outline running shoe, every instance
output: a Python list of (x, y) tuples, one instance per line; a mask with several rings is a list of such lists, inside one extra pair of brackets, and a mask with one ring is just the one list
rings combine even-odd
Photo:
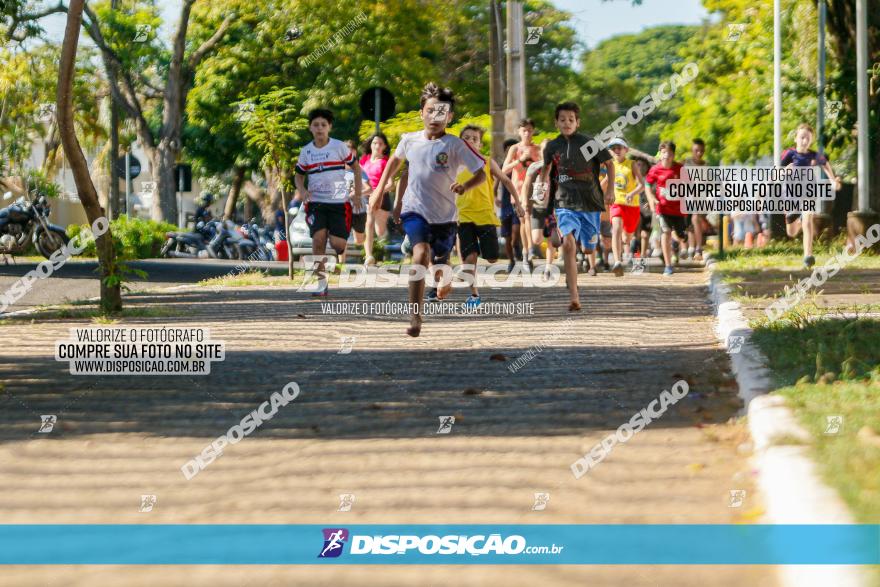
[(611, 270), (615, 276), (620, 277), (624, 276), (624, 270), (622, 264), (619, 262), (615, 262)]
[(329, 293), (328, 281), (325, 279), (321, 279), (318, 283), (318, 289), (310, 294), (313, 297), (327, 297)]
[(611, 266), (608, 261), (607, 259), (605, 260), (603, 260), (603, 267), (605, 271), (609, 271), (611, 270)]
[(693, 258), (695, 261), (703, 261), (703, 254), (702, 250), (698, 248), (699, 249), (696, 249), (694, 253)]
[(805, 256), (803, 262), (805, 269), (810, 270), (815, 264), (815, 257), (811, 255), (809, 256)]
[(674, 274), (674, 270), (672, 266), (666, 266), (664, 270), (662, 275), (665, 276), (671, 276)]
[(597, 275), (597, 271), (596, 270), (594, 267), (590, 267), (587, 272), (587, 275), (590, 276), (595, 276)]
[(507, 273), (512, 273), (515, 267), (515, 259), (511, 259), (508, 264), (507, 269)]
[(439, 302), (440, 300), (438, 294), (437, 288), (432, 288), (428, 290), (425, 296), (425, 300), (429, 302)]
[(481, 297), (477, 294), (471, 294), (467, 299), (465, 303), (467, 307), (478, 307), (481, 303)]

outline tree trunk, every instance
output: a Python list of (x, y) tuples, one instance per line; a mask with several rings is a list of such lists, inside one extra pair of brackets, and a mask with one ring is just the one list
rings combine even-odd
[[(235, 209), (238, 197), (241, 191), (241, 188), (245, 178), (245, 168), (237, 166), (234, 169), (234, 173), (233, 182), (229, 192), (225, 206), (224, 215), (224, 220), (234, 220)], [(247, 222), (251, 217), (245, 216), (244, 221)]]
[(154, 178), (157, 183), (151, 206), (151, 219), (158, 221), (169, 222), (173, 224), (178, 224), (177, 186), (174, 172), (179, 152), (171, 146), (179, 143), (179, 139), (175, 140), (163, 137), (154, 151), (151, 164)]
[[(94, 223), (98, 218), (106, 217), (98, 202), (98, 196), (90, 175), (88, 165), (75, 133), (72, 99), (72, 84), (75, 73), (75, 63), (83, 10), (84, 0), (70, 0), (68, 14), (60, 60), (57, 93), (57, 118), (62, 144), (73, 174), (78, 194), (90, 223)], [(105, 314), (122, 310), (121, 287), (118, 278), (112, 235), (108, 225), (108, 230), (96, 239), (96, 246), (99, 264), (101, 306)]]
[(290, 229), (290, 220), (288, 212), (288, 203), (285, 188), (282, 180), (280, 189), (285, 225), (285, 235), (288, 251), (288, 263), (289, 279), (294, 280), (294, 261), (292, 253), (291, 241), (289, 233)]

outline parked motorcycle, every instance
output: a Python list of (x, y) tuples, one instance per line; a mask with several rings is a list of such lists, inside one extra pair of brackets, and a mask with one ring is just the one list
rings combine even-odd
[(243, 258), (259, 261), (270, 261), (275, 259), (275, 237), (272, 231), (258, 226), (254, 217), (250, 221), (244, 224), (238, 229), (244, 236), (252, 241), (256, 244), (256, 249)]
[[(0, 254), (20, 255), (25, 254), (31, 242), (41, 255), (48, 259), (51, 255), (69, 242), (65, 229), (49, 222), (50, 205), (44, 195), (32, 192), (33, 202), (23, 197), (18, 198), (14, 203), (0, 210)], [(4, 194), (4, 200), (11, 199), (11, 192)]]
[(222, 222), (216, 221), (205, 222), (201, 221), (196, 224), (194, 231), (178, 231), (165, 233), (167, 239), (160, 252), (160, 257), (189, 258), (213, 258), (232, 259), (234, 253), (229, 245)]

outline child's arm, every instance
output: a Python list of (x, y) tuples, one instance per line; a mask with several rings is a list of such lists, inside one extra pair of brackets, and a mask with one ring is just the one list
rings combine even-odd
[(520, 203), (515, 196), (517, 193), (515, 186), (509, 176), (507, 176), (494, 160), (490, 160), (490, 168), (493, 176), (505, 186), (511, 194), (514, 206), (517, 216), (524, 216), (525, 213)]
[(304, 176), (299, 173), (295, 173), (295, 183), (296, 189), (301, 198), (302, 202), (306, 202), (310, 201), (311, 196), (310, 192), (306, 189), (305, 185)]
[(645, 183), (645, 192), (648, 198), (649, 206), (652, 212), (656, 212), (656, 208), (657, 202), (656, 197), (654, 191), (654, 184), (649, 182)]
[(834, 172), (829, 160), (828, 161), (826, 157), (826, 161), (822, 167), (829, 179), (834, 183), (834, 187), (835, 191), (839, 191), (841, 188), (841, 180)]
[(645, 188), (644, 178), (636, 165), (633, 165), (633, 173), (635, 177), (637, 185), (633, 190), (626, 195), (626, 199), (627, 205), (631, 203), (635, 195), (641, 193)]
[(393, 212), (393, 219), (396, 224), (400, 224), (400, 217), (402, 209), (403, 198), (408, 184), (408, 168), (404, 168), (402, 172), (399, 180), (397, 183), (395, 204)]
[(605, 184), (603, 188), (605, 196), (605, 204), (612, 204), (615, 198), (614, 191), (614, 182), (609, 179), (615, 176), (615, 169), (613, 161), (610, 159), (605, 161), (606, 171)]
[(352, 205), (358, 210), (360, 210), (362, 203), (363, 185), (363, 181), (361, 169), (359, 162), (356, 157), (350, 167), (354, 174), (354, 193), (351, 199)]
[(517, 150), (515, 146), (511, 146), (508, 150), (506, 154), (505, 160), (502, 166), (502, 173), (508, 173), (514, 169), (520, 162), (515, 156)]
[(486, 181), (485, 169), (481, 168), (469, 179), (462, 184), (454, 181), (449, 188), (454, 192), (460, 195)]
[(396, 155), (392, 155), (389, 159), (389, 161), (384, 170), (380, 180), (373, 192), (370, 199), (370, 207), (372, 211), (377, 211), (381, 206), (381, 201), (387, 185), (389, 181), (397, 172), (402, 162)]

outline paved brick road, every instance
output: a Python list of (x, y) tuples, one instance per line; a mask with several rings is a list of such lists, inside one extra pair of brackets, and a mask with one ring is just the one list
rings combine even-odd
[[(123, 323), (211, 327), (213, 338), (225, 340), (227, 358), (206, 377), (85, 377), (68, 375), (66, 364), (53, 361), (54, 341), (66, 337), (74, 321), (0, 326), (0, 464), (0, 521), (15, 523), (721, 523), (752, 521), (761, 504), (752, 490), (747, 460), (735, 448), (744, 439), (741, 427), (725, 423), (741, 408), (716, 341), (699, 268), (663, 280), (658, 274), (581, 277), (584, 311), (571, 318), (563, 288), (483, 290), (484, 301), (533, 302), (534, 316), (428, 317), (420, 339), (405, 337), (405, 317), (322, 315), (321, 304), (291, 289), (206, 289), (134, 295), (128, 304), (172, 305), (185, 313), (172, 319), (127, 319)], [(3, 585), (487, 585), (773, 585), (773, 570), (765, 567), (312, 567), (88, 567), (4, 568), (0, 572)], [(579, 481), (571, 475), (569, 464), (681, 377), (690, 381), (690, 395)], [(180, 466), (290, 380), (298, 382), (303, 393), (254, 434), (231, 449), (190, 482), (182, 478)], [(336, 289), (329, 301), (405, 301), (404, 289)], [(547, 346), (515, 374), (506, 367), (532, 345)], [(60, 420), (51, 434), (36, 434), (40, 414), (57, 414)], [(748, 489), (743, 508), (728, 508), (730, 489)], [(354, 493), (357, 499), (351, 512), (337, 512), (339, 493)], [(156, 494), (159, 503), (151, 513), (138, 512), (141, 494)], [(452, 433), (438, 436), (439, 415), (456, 415)], [(550, 491), (547, 510), (533, 513), (534, 492)], [(351, 354), (338, 354), (342, 336), (356, 336)]]

